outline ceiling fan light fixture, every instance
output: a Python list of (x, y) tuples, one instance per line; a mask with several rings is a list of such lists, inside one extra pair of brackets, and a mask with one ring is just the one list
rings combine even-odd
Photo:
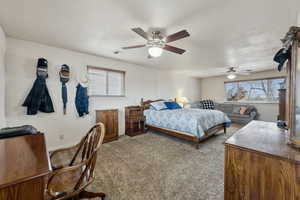
[(236, 75), (234, 74), (228, 74), (227, 77), (228, 79), (232, 79), (231, 80), (236, 78)]
[(149, 54), (153, 57), (158, 57), (162, 55), (163, 49), (159, 47), (153, 46), (151, 48), (150, 46), (148, 50)]

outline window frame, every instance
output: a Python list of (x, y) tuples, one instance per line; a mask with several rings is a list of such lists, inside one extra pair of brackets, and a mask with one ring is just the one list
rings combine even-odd
[(245, 103), (278, 103), (278, 101), (271, 101), (265, 100), (261, 101), (249, 100), (239, 100), (235, 101), (231, 100), (231, 101), (227, 99), (226, 87), (226, 83), (236, 83), (243, 82), (258, 81), (262, 81), (276, 79), (285, 79), (285, 83), (287, 79), (287, 77), (285, 76), (276, 76), (272, 77), (266, 77), (251, 79), (243, 79), (227, 81), (224, 81), (225, 100), (227, 102)]
[[(102, 95), (92, 94), (88, 96), (95, 97), (126, 97), (126, 88), (125, 81), (126, 71), (113, 69), (106, 68), (100, 67), (95, 66), (87, 65), (87, 75), (89, 75), (89, 69), (101, 70), (107, 72), (106, 77), (106, 95)], [(123, 80), (123, 86), (122, 90), (123, 94), (121, 95), (109, 95), (108, 92), (109, 92), (108, 87), (109, 89), (108, 82), (109, 82), (108, 77), (108, 72), (114, 72), (122, 74)]]

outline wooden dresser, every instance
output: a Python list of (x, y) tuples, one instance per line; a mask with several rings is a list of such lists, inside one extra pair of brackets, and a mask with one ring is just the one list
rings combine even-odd
[(132, 137), (137, 135), (144, 134), (145, 132), (145, 118), (143, 114), (143, 110), (141, 106), (130, 106), (125, 108), (125, 123), (126, 129), (125, 134)]
[(10, 138), (4, 139), (0, 139), (0, 200), (40, 200), (44, 199), (44, 190), (46, 182), (45, 181), (46, 178), (51, 169), (49, 162), (48, 152), (46, 150), (45, 140), (43, 134), (39, 134), (35, 135), (29, 135)]
[(225, 169), (224, 200), (300, 200), (300, 152), (286, 145), (286, 132), (278, 128), (275, 123), (259, 121), (253, 121), (241, 129), (226, 141), (225, 146)]
[(108, 110), (97, 110), (96, 113), (96, 122), (102, 122), (105, 126), (105, 134), (104, 143), (109, 142), (116, 140), (118, 140), (118, 109), (112, 109)]

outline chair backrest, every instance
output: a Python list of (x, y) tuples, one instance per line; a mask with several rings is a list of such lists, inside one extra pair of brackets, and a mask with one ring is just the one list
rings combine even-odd
[(72, 165), (76, 164), (76, 161), (82, 162), (89, 159), (93, 156), (94, 152), (97, 152), (99, 148), (103, 141), (105, 133), (105, 129), (103, 124), (101, 123), (97, 123), (99, 124), (94, 125), (82, 139), (80, 143), (79, 142), (79, 147), (71, 160), (69, 164), (69, 166), (74, 166)]
[(48, 181), (47, 188), (49, 195), (54, 199), (64, 199), (73, 195), (79, 192), (90, 184), (94, 179), (94, 170), (97, 158), (97, 153), (103, 141), (105, 133), (105, 128), (103, 123), (99, 123), (94, 125), (82, 139), (78, 146), (78, 148), (71, 160), (68, 167), (57, 170), (53, 172)]
[(91, 128), (86, 135), (82, 140), (79, 147), (71, 161), (70, 166), (71, 166), (75, 163), (76, 159), (81, 159), (81, 163), (86, 162), (85, 170), (83, 172), (74, 189), (78, 189), (83, 183), (83, 179), (89, 180), (93, 178), (95, 165), (96, 164), (97, 156), (97, 152), (99, 149), (103, 141), (105, 133), (105, 128), (103, 123), (98, 123)]

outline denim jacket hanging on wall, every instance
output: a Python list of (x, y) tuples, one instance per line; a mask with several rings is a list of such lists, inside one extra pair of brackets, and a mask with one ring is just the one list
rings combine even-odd
[(80, 117), (84, 116), (85, 114), (89, 114), (89, 99), (87, 89), (87, 87), (84, 87), (80, 84), (78, 84), (76, 88), (77, 88), (76, 93), (75, 103), (77, 111)]

